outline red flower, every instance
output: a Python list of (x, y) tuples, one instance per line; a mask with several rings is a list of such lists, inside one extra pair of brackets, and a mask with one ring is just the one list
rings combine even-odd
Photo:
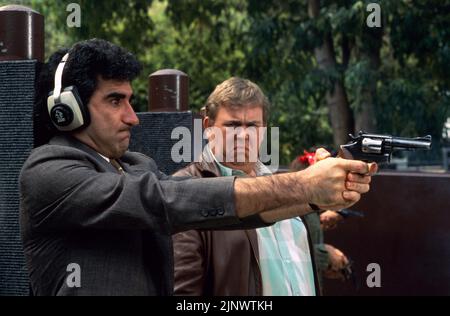
[(298, 162), (305, 164), (307, 164), (306, 163), (310, 165), (314, 164), (315, 160), (315, 153), (313, 152), (309, 152), (305, 150), (304, 149), (304, 154), (300, 156), (297, 157)]

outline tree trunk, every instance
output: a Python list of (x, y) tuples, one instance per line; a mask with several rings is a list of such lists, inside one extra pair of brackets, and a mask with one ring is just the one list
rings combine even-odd
[[(326, 97), (331, 124), (333, 131), (334, 142), (336, 146), (347, 143), (348, 139), (348, 134), (353, 132), (353, 126), (352, 113), (348, 101), (345, 88), (341, 79), (335, 81), (333, 90), (327, 92)], [(336, 60), (331, 33), (327, 32), (323, 40), (323, 44), (314, 50), (315, 55), (319, 68), (326, 71), (336, 67)], [(308, 0), (308, 13), (311, 18), (316, 18), (319, 16), (320, 6), (320, 0)]]
[(369, 69), (371, 77), (367, 86), (363, 87), (362, 94), (362, 100), (358, 111), (354, 111), (355, 121), (355, 131), (363, 130), (372, 133), (376, 132), (376, 117), (374, 100), (376, 96), (378, 78), (376, 76), (381, 63), (380, 56), (380, 51), (382, 43), (383, 28), (364, 28), (363, 37), (367, 39), (361, 50), (361, 54), (360, 58), (368, 61)]
[(342, 50), (342, 64), (345, 69), (347, 69), (350, 60), (351, 50), (350, 41), (348, 37), (344, 34), (341, 34), (342, 38), (341, 48)]
[(366, 132), (375, 133), (376, 131), (376, 121), (374, 103), (373, 96), (375, 92), (376, 87), (371, 83), (368, 87), (364, 88), (362, 94), (362, 98), (359, 110), (354, 110), (355, 126), (355, 131), (359, 131), (361, 130)]

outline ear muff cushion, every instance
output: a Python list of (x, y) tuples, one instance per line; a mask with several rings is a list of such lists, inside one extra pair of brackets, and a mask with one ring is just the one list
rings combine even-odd
[(87, 107), (88, 106), (83, 103), (76, 87), (75, 86), (70, 86), (63, 90), (72, 92), (73, 96), (74, 96), (82, 114), (84, 122), (83, 127), (88, 126), (90, 123), (90, 115)]

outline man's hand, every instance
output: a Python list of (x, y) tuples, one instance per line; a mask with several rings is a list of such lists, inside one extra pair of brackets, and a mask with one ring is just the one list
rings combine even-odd
[(326, 211), (320, 214), (320, 218), (321, 228), (324, 230), (331, 230), (335, 228), (339, 222), (343, 221), (343, 217), (338, 213), (334, 211)]
[[(360, 198), (360, 194), (368, 192), (369, 187), (364, 185), (369, 185), (371, 181), (371, 176), (377, 172), (378, 168), (377, 163), (369, 163), (367, 169), (367, 173), (362, 173), (348, 172), (345, 184), (347, 191), (343, 191), (343, 197), (352, 205), (357, 202)], [(331, 155), (328, 151), (323, 148), (318, 148), (315, 153), (315, 159), (314, 164), (324, 160), (331, 157)], [(323, 206), (318, 205), (323, 209)], [(332, 209), (337, 210), (336, 207)], [(353, 194), (352, 191), (356, 191)], [(367, 188), (367, 191), (364, 190)]]
[(330, 245), (325, 244), (325, 248), (328, 252), (330, 263), (329, 268), (323, 272), (323, 276), (330, 279), (336, 279), (345, 280), (345, 276), (343, 275), (342, 271), (349, 263), (347, 257), (338, 249)]
[(311, 203), (315, 204), (323, 209), (336, 210), (343, 208), (347, 208), (359, 201), (361, 194), (368, 192), (370, 188), (369, 184), (371, 180), (370, 171), (370, 167), (367, 163), (360, 161), (347, 160), (339, 158), (327, 158), (318, 162), (301, 172), (306, 176), (308, 193)]

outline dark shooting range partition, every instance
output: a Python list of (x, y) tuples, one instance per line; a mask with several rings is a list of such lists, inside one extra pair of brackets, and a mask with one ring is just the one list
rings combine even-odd
[[(160, 170), (169, 175), (182, 168), (188, 164), (201, 154), (199, 151), (204, 143), (202, 139), (201, 116), (188, 111), (189, 88), (189, 77), (184, 73), (175, 69), (163, 69), (150, 74), (148, 78), (148, 94), (149, 98), (148, 107), (148, 112), (138, 113), (140, 124), (133, 128), (130, 146), (130, 150), (143, 153), (153, 158), (157, 164)], [(188, 158), (180, 162), (175, 162), (172, 158), (172, 149), (182, 139), (187, 145), (182, 148), (189, 151), (185, 153)], [(183, 136), (177, 134), (175, 129), (186, 132)], [(200, 147), (194, 146), (200, 143)]]
[(34, 86), (37, 63), (36, 61), (0, 61), (0, 295), (28, 295), (28, 281), (23, 254), (18, 221), (19, 213), (19, 201), (18, 178), (21, 168), (33, 147), (33, 118)]
[[(339, 248), (355, 262), (356, 278), (359, 289), (350, 281), (345, 283), (328, 279), (325, 284), (325, 295), (450, 295), (450, 174), (430, 174), (391, 172), (377, 175), (373, 178), (371, 189), (352, 209), (365, 212), (365, 218), (351, 218), (342, 223), (338, 228), (325, 234), (325, 241)], [(377, 263), (380, 268), (381, 287), (367, 287), (367, 279), (373, 281), (371, 274), (374, 270), (367, 271), (367, 266), (371, 263)]]
[(19, 201), (18, 178), (22, 166), (33, 147), (33, 111), (35, 78), (40, 64), (44, 58), (44, 17), (37, 12), (26, 7), (14, 5), (0, 7), (0, 295), (25, 295), (29, 294), (28, 277), (23, 254), (19, 228)]
[[(150, 112), (138, 113), (140, 124), (133, 128), (130, 146), (130, 150), (143, 153), (153, 158), (157, 164), (160, 170), (169, 175), (185, 166), (197, 156), (199, 156), (194, 149), (194, 121), (197, 117), (197, 128), (201, 128), (201, 120), (199, 116), (188, 111), (186, 112)], [(191, 137), (187, 140), (189, 144), (187, 148), (192, 149), (188, 152), (189, 160), (182, 162), (174, 162), (171, 156), (172, 149), (181, 139), (181, 137), (172, 137), (172, 131), (176, 128), (185, 127), (185, 131), (189, 131)], [(199, 137), (202, 137), (200, 133)]]

